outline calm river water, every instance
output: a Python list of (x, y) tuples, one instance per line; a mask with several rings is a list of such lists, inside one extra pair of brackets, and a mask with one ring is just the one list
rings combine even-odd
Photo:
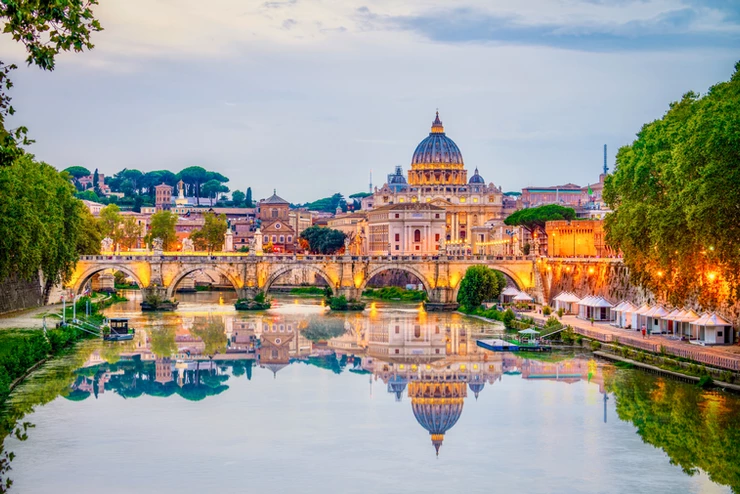
[(586, 354), (555, 354), (531, 359), (480, 350), (473, 339), (480, 332), (497, 333), (502, 329), (455, 314), (425, 314), (414, 305), (377, 304), (361, 314), (328, 314), (315, 300), (281, 297), (270, 312), (235, 313), (229, 293), (182, 294), (178, 312), (142, 316), (135, 299), (109, 309), (109, 316), (129, 317), (138, 334), (133, 343), (86, 342), (73, 354), (51, 363), (24, 383), (12, 397), (7, 415), (34, 424), (25, 442), (7, 438), (4, 446), (18, 455), (12, 464), (13, 493), (242, 493), (247, 492), (358, 493), (507, 492), (538, 493), (711, 493), (740, 491), (740, 401), (736, 397), (610, 365)]

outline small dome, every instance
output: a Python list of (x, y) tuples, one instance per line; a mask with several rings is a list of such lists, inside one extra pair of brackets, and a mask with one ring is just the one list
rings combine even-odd
[(388, 181), (389, 185), (406, 185), (407, 183), (406, 179), (403, 174), (401, 166), (397, 166), (394, 174), (389, 176)]
[(469, 180), (469, 184), (485, 184), (485, 181), (481, 175), (480, 177), (477, 167), (476, 168), (473, 175)]
[(399, 376), (395, 376), (389, 380), (387, 387), (388, 392), (394, 394), (397, 401), (401, 401), (402, 395), (406, 388), (407, 384), (407, 380)]
[(412, 165), (417, 164), (440, 164), (463, 165), (463, 160), (462, 155), (460, 150), (453, 140), (446, 136), (444, 132), (444, 128), (437, 112), (436, 117), (433, 123), (430, 135), (420, 142), (415, 151), (412, 158)]
[(476, 401), (478, 397), (480, 392), (484, 389), (485, 383), (476, 379), (474, 382), (470, 382), (469, 385), (470, 390), (474, 393), (474, 394)]

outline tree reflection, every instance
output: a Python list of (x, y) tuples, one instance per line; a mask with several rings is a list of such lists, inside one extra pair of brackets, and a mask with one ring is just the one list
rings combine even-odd
[(693, 475), (700, 469), (707, 473), (713, 482), (730, 486), (735, 493), (740, 491), (740, 410), (738, 400), (719, 392), (706, 392), (695, 386), (652, 376), (641, 372), (631, 371), (618, 371), (606, 383), (607, 389), (615, 395), (617, 412), (620, 419), (633, 423), (643, 441), (664, 450), (668, 455), (672, 464), (679, 465), (686, 474)]
[(203, 341), (205, 346), (204, 353), (207, 355), (212, 356), (218, 353), (225, 353), (227, 342), (225, 331), (225, 325), (224, 320), (209, 316), (205, 318), (198, 318), (195, 322), (191, 331), (192, 334), (198, 337)]
[(150, 341), (152, 353), (159, 357), (168, 357), (177, 353), (177, 347), (175, 339), (175, 327), (164, 327), (162, 328), (152, 328), (150, 331)]

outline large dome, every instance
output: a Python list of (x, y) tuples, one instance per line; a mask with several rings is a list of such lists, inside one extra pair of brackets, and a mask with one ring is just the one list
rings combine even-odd
[(452, 139), (446, 136), (438, 111), (432, 125), (430, 135), (421, 141), (414, 152), (411, 163), (411, 169), (408, 174), (408, 184), (413, 185), (467, 185), (467, 173), (465, 169), (461, 151)]
[(465, 383), (451, 382), (410, 382), (409, 387), (409, 395), (412, 400), (412, 409), (417, 422), (429, 432), (434, 447), (438, 455), (446, 432), (455, 425), (462, 413), (464, 399), (468, 392)]
[(460, 150), (453, 140), (446, 136), (444, 132), (444, 128), (437, 112), (436, 117), (432, 125), (432, 129), (428, 137), (422, 140), (417, 147), (412, 158), (412, 164), (456, 164), (463, 165), (463, 160), (462, 155)]

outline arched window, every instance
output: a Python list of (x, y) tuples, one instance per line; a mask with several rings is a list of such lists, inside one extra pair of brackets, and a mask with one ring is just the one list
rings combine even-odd
[(414, 242), (421, 242), (421, 231), (418, 229), (417, 228), (414, 232)]
[(420, 338), (421, 336), (421, 332), (420, 325), (415, 325), (414, 332), (415, 339), (416, 338)]
[(269, 241), (269, 236), (267, 235), (265, 235), (263, 241), (264, 243), (268, 243)]
[(280, 243), (284, 243), (284, 236), (282, 235), (280, 235), (279, 240)]
[(278, 218), (278, 213), (279, 215), (278, 209), (274, 208), (271, 211), (271, 218), (276, 219)]
[(276, 235), (272, 235), (272, 242), (275, 243), (277, 242), (277, 238)]
[(292, 243), (292, 236), (288, 235), (290, 236), (287, 236), (287, 241), (288, 243)]

